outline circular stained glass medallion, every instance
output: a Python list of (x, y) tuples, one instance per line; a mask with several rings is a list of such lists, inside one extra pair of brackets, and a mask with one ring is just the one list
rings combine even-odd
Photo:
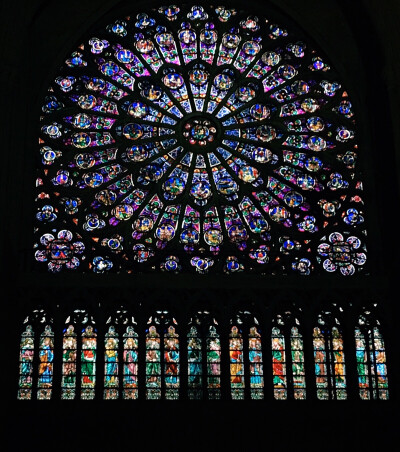
[(354, 274), (365, 267), (366, 257), (362, 184), (357, 164), (358, 149), (352, 101), (326, 57), (298, 30), (289, 30), (275, 18), (255, 15), (228, 6), (200, 7), (170, 5), (137, 12), (101, 27), (72, 52), (55, 78), (44, 101), (40, 132), (40, 165), (38, 169), (35, 258), (39, 265), (53, 272), (69, 269), (99, 273), (128, 271), (133, 273), (163, 271), (230, 273), (240, 271), (272, 275), (328, 273)]

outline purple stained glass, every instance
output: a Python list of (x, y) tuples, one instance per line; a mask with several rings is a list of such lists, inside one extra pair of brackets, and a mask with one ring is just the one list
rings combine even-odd
[(169, 5), (150, 10), (134, 11), (128, 17), (106, 24), (84, 39), (79, 48), (71, 50), (44, 99), (40, 118), (36, 197), (34, 256), (37, 267), (52, 272), (134, 273), (164, 271), (172, 272), (223, 273), (245, 272), (272, 275), (340, 274), (348, 277), (367, 270), (366, 217), (362, 192), (362, 174), (358, 164), (359, 149), (355, 107), (332, 64), (297, 31), (288, 29), (270, 12), (268, 17), (251, 15), (243, 8)]

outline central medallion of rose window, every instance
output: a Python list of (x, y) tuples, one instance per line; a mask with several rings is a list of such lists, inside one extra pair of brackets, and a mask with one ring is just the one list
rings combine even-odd
[(205, 146), (214, 140), (216, 132), (216, 128), (209, 119), (194, 119), (187, 122), (184, 126), (183, 136), (188, 140), (190, 144), (195, 145)]

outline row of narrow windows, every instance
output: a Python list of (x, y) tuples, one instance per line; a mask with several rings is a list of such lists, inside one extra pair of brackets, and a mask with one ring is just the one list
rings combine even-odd
[[(263, 337), (260, 326), (254, 317), (252, 323), (231, 322), (229, 334), (222, 336), (215, 320), (207, 325), (191, 324), (182, 340), (177, 332), (177, 324), (174, 318), (160, 322), (155, 318), (150, 318), (144, 334), (139, 336), (135, 323), (127, 325), (109, 325), (101, 338), (94, 323), (82, 324), (67, 323), (61, 337), (55, 337), (51, 324), (41, 325), (38, 332), (28, 323), (20, 338), (18, 399), (51, 399), (55, 385), (61, 386), (61, 399), (95, 399), (100, 384), (103, 399), (137, 399), (142, 385), (147, 399), (179, 399), (184, 388), (189, 399), (220, 399), (223, 385), (228, 384), (231, 399), (263, 399), (269, 383), (264, 372), (266, 365), (272, 366), (272, 384), (274, 399), (307, 399), (306, 360), (313, 359), (316, 394), (319, 400), (343, 400), (347, 398), (346, 350), (339, 324), (331, 326), (322, 321), (312, 331), (313, 356), (307, 356), (297, 318), (289, 326), (279, 316), (267, 337)], [(354, 330), (354, 348), (357, 371), (359, 398), (364, 399), (389, 399), (385, 344), (378, 326), (370, 327), (359, 325)], [(230, 371), (225, 379), (224, 367)], [(61, 369), (61, 373), (55, 375), (55, 368)], [(60, 345), (55, 349), (55, 340)]]

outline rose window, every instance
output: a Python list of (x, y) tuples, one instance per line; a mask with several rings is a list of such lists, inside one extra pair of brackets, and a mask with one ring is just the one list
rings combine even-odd
[(35, 256), (38, 267), (52, 271), (121, 272), (174, 272), (223, 273), (246, 272), (272, 275), (330, 273), (338, 268), (343, 275), (350, 275), (363, 270), (367, 259), (364, 224), (365, 217), (354, 110), (350, 97), (331, 64), (299, 30), (291, 31), (271, 17), (249, 15), (247, 11), (225, 7), (176, 6), (172, 5), (134, 13), (101, 27), (70, 54), (49, 88), (42, 110), (38, 156), (35, 226)]

